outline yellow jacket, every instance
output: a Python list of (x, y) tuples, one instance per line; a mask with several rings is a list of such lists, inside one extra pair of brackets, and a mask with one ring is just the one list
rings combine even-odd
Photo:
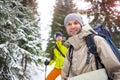
[[(56, 62), (54, 67), (58, 69), (61, 69), (63, 65), (64, 61), (64, 58), (61, 54), (56, 48), (56, 46), (53, 50), (54, 57), (53, 58), (50, 62), (49, 65), (54, 64), (52, 63)], [(61, 41), (56, 41), (56, 44), (61, 52), (66, 56), (67, 51), (67, 47), (63, 45)]]

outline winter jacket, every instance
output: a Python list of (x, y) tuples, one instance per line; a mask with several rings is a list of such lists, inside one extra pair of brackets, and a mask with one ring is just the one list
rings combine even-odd
[[(55, 48), (53, 50), (53, 54), (54, 56), (52, 60), (51, 60), (49, 65), (54, 64), (52, 63), (56, 62), (54, 68), (61, 69), (63, 65), (65, 57), (64, 58), (56, 48), (55, 46)], [(63, 45), (61, 41), (56, 41), (56, 45), (57, 47), (58, 45), (59, 50), (66, 56), (67, 51), (67, 47)]]
[[(73, 48), (73, 54), (72, 65), (71, 67), (69, 76), (71, 77), (79, 75), (83, 73), (85, 73), (91, 71), (96, 70), (96, 68), (94, 56), (93, 54), (90, 54), (90, 63), (88, 64), (86, 64), (86, 60), (88, 48), (86, 44), (85, 37), (90, 34), (93, 33), (97, 34), (96, 33), (90, 26), (86, 26), (82, 27), (82, 28), (81, 32), (76, 35), (73, 36), (68, 39), (69, 44), (73, 46), (74, 50)], [(110, 47), (105, 40), (105, 39), (99, 36), (95, 36), (94, 39), (94, 41), (97, 47), (97, 51), (100, 57), (102, 62), (105, 66), (109, 76), (113, 78), (113, 80), (120, 80), (120, 64)], [(69, 56), (69, 51), (66, 58), (65, 57), (65, 61), (62, 69), (62, 80), (66, 80), (65, 79), (67, 75), (70, 63)], [(101, 68), (100, 64), (99, 67)]]

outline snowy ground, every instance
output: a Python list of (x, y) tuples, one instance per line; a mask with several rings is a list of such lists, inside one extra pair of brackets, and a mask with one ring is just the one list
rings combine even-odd
[[(30, 71), (29, 71), (32, 76), (32, 79), (30, 80), (45, 80), (45, 68), (44, 64), (41, 68), (41, 66), (36, 66), (32, 64), (32, 67), (30, 64), (29, 67)], [(52, 66), (47, 66), (47, 70), (46, 75), (47, 76), (54, 67), (54, 63)], [(59, 75), (58, 78), (55, 80), (61, 80), (61, 77)]]

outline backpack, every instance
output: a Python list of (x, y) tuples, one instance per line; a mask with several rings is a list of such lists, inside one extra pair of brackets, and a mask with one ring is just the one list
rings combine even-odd
[[(97, 24), (92, 27), (97, 33), (98, 31), (98, 36), (99, 36), (103, 37), (110, 46), (113, 51), (115, 55), (119, 61), (120, 63), (120, 52), (113, 42), (112, 39), (112, 37), (108, 30), (101, 24)], [(93, 34), (91, 34), (86, 37), (86, 42), (88, 47), (88, 51), (91, 53), (96, 52), (97, 54), (96, 46), (93, 39), (95, 35)], [(88, 58), (87, 61), (89, 64), (89, 57), (86, 58)], [(98, 54), (98, 56), (99, 56), (99, 55)]]

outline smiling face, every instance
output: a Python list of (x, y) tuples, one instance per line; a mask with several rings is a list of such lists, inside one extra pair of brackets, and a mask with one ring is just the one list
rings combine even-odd
[(67, 22), (66, 25), (66, 30), (69, 36), (73, 36), (80, 32), (80, 31), (82, 28), (80, 24), (77, 20), (71, 20)]
[(62, 36), (57, 36), (56, 39), (56, 41), (62, 41)]

